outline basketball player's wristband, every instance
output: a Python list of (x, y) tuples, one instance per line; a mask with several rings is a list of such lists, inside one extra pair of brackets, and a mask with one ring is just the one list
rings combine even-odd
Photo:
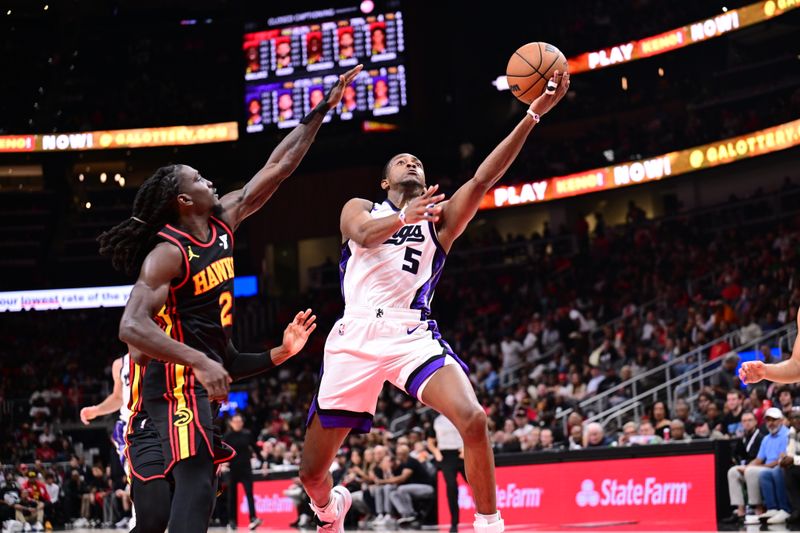
[(530, 109), (529, 109), (525, 112), (533, 119), (534, 123), (538, 124), (540, 121), (540, 115), (536, 113)]
[(404, 206), (398, 213), (398, 217), (401, 222), (405, 225), (407, 224), (405, 211), (407, 206)]

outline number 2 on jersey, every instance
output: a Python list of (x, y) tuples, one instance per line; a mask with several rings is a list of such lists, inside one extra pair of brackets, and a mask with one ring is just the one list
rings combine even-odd
[(412, 274), (417, 274), (419, 267), (419, 258), (422, 254), (422, 252), (411, 247), (407, 247), (405, 252), (404, 263), (402, 266), (402, 270), (409, 272)]
[(224, 327), (228, 326), (232, 326), (233, 322), (233, 318), (231, 313), (232, 303), (232, 295), (230, 291), (226, 291), (221, 294), (219, 299), (220, 311), (220, 315), (221, 325)]

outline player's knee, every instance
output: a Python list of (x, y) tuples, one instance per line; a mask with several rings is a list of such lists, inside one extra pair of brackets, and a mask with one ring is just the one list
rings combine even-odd
[(469, 445), (480, 444), (488, 439), (487, 420), (487, 415), (478, 405), (467, 413), (462, 419), (459, 429), (465, 445)]

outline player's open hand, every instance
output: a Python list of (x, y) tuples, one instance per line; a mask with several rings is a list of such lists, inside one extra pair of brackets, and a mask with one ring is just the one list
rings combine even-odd
[(405, 208), (405, 219), (407, 224), (414, 224), (418, 222), (427, 220), (435, 223), (439, 221), (442, 208), (440, 204), (445, 198), (444, 194), (433, 195), (439, 188), (438, 184), (426, 188), (421, 196), (415, 198), (408, 203)]
[(757, 383), (765, 378), (766, 370), (765, 362), (756, 360), (756, 361), (743, 362), (739, 370), (739, 377), (742, 383), (749, 384)]
[(570, 81), (570, 74), (561, 72), (556, 70), (550, 80), (548, 80), (545, 92), (533, 101), (530, 106), (531, 110), (539, 115), (544, 115), (558, 103), (564, 96), (569, 89)]
[(80, 419), (84, 425), (89, 425), (92, 419), (96, 418), (96, 411), (95, 406), (89, 406), (81, 409), (80, 414)]
[(298, 353), (305, 345), (311, 333), (315, 330), (317, 325), (315, 324), (316, 316), (312, 314), (312, 310), (310, 308), (305, 311), (297, 313), (293, 320), (284, 331), (282, 347), (286, 354), (285, 358), (287, 359)]
[(335, 108), (341, 100), (343, 96), (345, 87), (351, 83), (361, 71), (363, 67), (362, 63), (354, 67), (354, 68), (339, 76), (339, 81), (333, 88), (328, 96), (327, 103), (329, 109)]
[(200, 383), (204, 386), (208, 393), (209, 397), (212, 401), (226, 401), (232, 379), (222, 365), (216, 361), (206, 357), (201, 364), (193, 367), (194, 373)]

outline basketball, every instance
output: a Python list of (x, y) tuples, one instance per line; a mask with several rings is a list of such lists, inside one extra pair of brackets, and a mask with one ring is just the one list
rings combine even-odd
[(524, 103), (529, 104), (544, 92), (547, 81), (557, 69), (563, 73), (568, 72), (568, 63), (565, 57), (558, 48), (550, 44), (542, 42), (531, 42), (517, 49), (508, 61), (506, 72), (509, 86), (514, 96)]

